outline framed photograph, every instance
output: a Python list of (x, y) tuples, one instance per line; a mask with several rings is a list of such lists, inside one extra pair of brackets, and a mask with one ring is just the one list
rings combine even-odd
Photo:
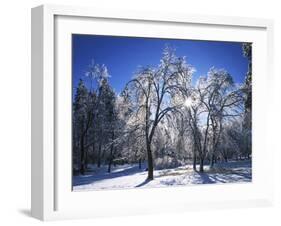
[(271, 205), (273, 198), (272, 167), (272, 153), (267, 142), (267, 120), (269, 113), (272, 79), (272, 21), (261, 19), (150, 13), (146, 12), (129, 12), (47, 5), (32, 8), (32, 216), (44, 220), (169, 212), (203, 209)]

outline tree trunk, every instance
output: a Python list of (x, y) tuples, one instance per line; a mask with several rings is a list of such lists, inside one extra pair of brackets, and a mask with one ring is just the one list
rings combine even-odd
[(113, 146), (114, 135), (114, 131), (112, 134), (112, 142), (110, 150), (109, 162), (108, 167), (108, 173), (112, 172), (111, 171), (111, 167), (113, 158), (113, 152), (114, 144)]
[(113, 147), (111, 147), (109, 160), (108, 167), (108, 173), (112, 172), (111, 171), (111, 167), (113, 158)]
[(84, 141), (84, 136), (82, 136), (80, 142), (80, 150), (81, 154), (80, 159), (80, 172), (83, 176), (85, 173), (85, 156)]
[(213, 168), (215, 161), (215, 155), (213, 151), (210, 162), (210, 168)]
[(224, 157), (226, 163), (227, 161), (228, 163), (228, 159), (227, 156)]
[(204, 159), (202, 158), (200, 158), (200, 167), (199, 171), (202, 172), (204, 172)]
[[(92, 153), (95, 153), (95, 144), (93, 142), (92, 149)], [(93, 163), (97, 163), (94, 161), (96, 161), (94, 157), (92, 155), (91, 162)]]
[(196, 159), (195, 146), (193, 149), (193, 170), (196, 171)]
[(151, 148), (151, 144), (149, 142), (147, 145), (147, 150), (148, 166), (148, 178), (146, 179), (150, 180), (153, 180), (153, 160)]
[[(213, 135), (212, 144), (212, 152), (210, 162), (210, 168), (213, 168), (215, 161), (216, 156), (215, 155), (216, 147), (215, 142), (216, 144), (216, 137), (217, 136)], [(215, 134), (215, 130), (217, 129), (213, 128), (213, 134)], [(213, 121), (212, 122), (213, 124)]]
[(88, 157), (88, 153), (87, 149), (83, 152), (85, 152), (85, 159), (84, 157), (85, 161), (84, 167), (86, 171), (88, 168), (88, 159), (89, 161)]
[(100, 141), (98, 149), (98, 154), (97, 167), (100, 168), (101, 162), (101, 145), (102, 147), (101, 143)]
[(112, 159), (111, 157), (110, 157), (108, 165), (108, 173), (112, 172), (111, 171)]
[(142, 168), (141, 163), (141, 158), (139, 158), (139, 169), (141, 169)]

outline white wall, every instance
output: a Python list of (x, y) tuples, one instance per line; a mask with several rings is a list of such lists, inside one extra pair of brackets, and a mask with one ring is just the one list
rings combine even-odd
[(50, 224), (69, 225), (99, 225), (142, 225), (147, 224), (168, 225), (190, 225), (194, 224), (199, 225), (204, 224), (213, 225), (237, 225), (242, 223), (251, 225), (258, 224), (277, 225), (281, 223), (280, 215), (281, 211), (280, 202), (280, 175), (281, 157), (277, 142), (280, 140), (277, 129), (280, 124), (280, 107), (281, 103), (280, 86), (281, 82), (279, 65), (281, 60), (280, 49), (281, 32), (281, 16), (278, 1), (269, 0), (257, 1), (235, 0), (231, 1), (219, 0), (204, 1), (196, 0), (171, 0), (163, 1), (141, 0), (104, 0), (100, 1), (86, 0), (77, 1), (73, 0), (42, 1), (28, 0), (9, 0), (1, 2), (0, 15), (1, 34), (0, 39), (0, 129), (1, 152), (0, 159), (0, 225), (34, 225), (42, 223), (29, 217), (30, 197), (30, 8), (45, 3), (97, 6), (105, 8), (149, 10), (158, 11), (204, 14), (258, 17), (271, 18), (275, 20), (275, 62), (276, 106), (272, 111), (271, 125), (272, 131), (272, 148), (276, 149), (275, 164), (275, 174), (277, 197), (277, 203), (275, 207), (250, 209), (205, 211), (190, 212), (185, 214), (178, 214), (104, 219), (63, 222), (54, 222)]

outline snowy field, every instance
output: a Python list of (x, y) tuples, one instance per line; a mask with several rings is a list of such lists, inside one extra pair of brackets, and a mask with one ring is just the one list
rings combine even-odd
[(92, 167), (86, 175), (73, 176), (73, 191), (90, 190), (135, 188), (162, 187), (184, 185), (204, 184), (223, 183), (230, 183), (251, 182), (252, 178), (251, 161), (239, 161), (235, 162), (231, 162), (218, 164), (212, 169), (207, 166), (204, 167), (205, 173), (194, 172), (191, 165), (182, 166), (173, 169), (155, 170), (154, 173), (154, 180), (150, 181), (146, 180), (147, 176), (147, 172), (144, 165), (142, 170), (138, 168), (138, 164), (130, 165), (125, 165), (113, 167), (111, 173), (107, 173), (107, 166), (102, 167), (100, 168)]

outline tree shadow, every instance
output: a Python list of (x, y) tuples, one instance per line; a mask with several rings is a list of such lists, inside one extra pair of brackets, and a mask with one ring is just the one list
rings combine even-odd
[(235, 172), (235, 171), (231, 173), (216, 173), (200, 172), (196, 171), (195, 174), (194, 183), (197, 184), (204, 184), (223, 183), (244, 182), (242, 181), (247, 182), (251, 181), (252, 177), (251, 173), (245, 173)]
[[(208, 170), (204, 172), (195, 171), (189, 176), (192, 184), (204, 184), (225, 183), (246, 182), (250, 182), (252, 178), (251, 165), (247, 163), (242, 165), (245, 169), (241, 170), (237, 167), (241, 167), (241, 163), (228, 163), (227, 166), (227, 171), (223, 172), (219, 171), (209, 172)], [(99, 181), (112, 179), (126, 176), (130, 176), (138, 173), (143, 176), (148, 173), (144, 169), (146, 169), (145, 164), (143, 169), (138, 169), (138, 164), (134, 164), (130, 165), (119, 166), (115, 167), (111, 173), (107, 172), (107, 166), (87, 172), (87, 174), (83, 176), (73, 176), (73, 181), (72, 185), (75, 186), (91, 184)], [(155, 178), (161, 177), (169, 174), (173, 170), (170, 169), (166, 170), (164, 175), (160, 174), (155, 176)], [(145, 185), (151, 181), (146, 179), (146, 180), (139, 184), (134, 187), (141, 187)], [(168, 183), (163, 181), (163, 184), (171, 185), (175, 182)], [(226, 164), (221, 164), (223, 165), (217, 165), (223, 169)]]
[(134, 174), (143, 172), (146, 173), (143, 169), (139, 169), (138, 166), (139, 165), (133, 165), (132, 166), (128, 166), (128, 167), (123, 169), (121, 168), (114, 172), (114, 171), (109, 173), (105, 171), (105, 172), (95, 174), (94, 172), (89, 172), (85, 175), (73, 176), (73, 178), (72, 185), (75, 186), (91, 184), (91, 183), (103, 180), (111, 179), (124, 176), (134, 175)]
[(207, 173), (203, 172), (195, 171), (196, 174), (194, 175), (198, 176), (197, 178), (200, 184), (209, 184), (216, 183), (215, 181), (211, 179), (211, 178)]
[(251, 172), (249, 176), (249, 173), (244, 173), (240, 172), (242, 173), (238, 172), (234, 172), (233, 174), (235, 174), (244, 178), (251, 180), (252, 179), (252, 175)]
[(134, 187), (137, 187), (135, 188), (141, 187), (145, 185), (151, 181), (151, 179), (146, 179), (146, 180)]

